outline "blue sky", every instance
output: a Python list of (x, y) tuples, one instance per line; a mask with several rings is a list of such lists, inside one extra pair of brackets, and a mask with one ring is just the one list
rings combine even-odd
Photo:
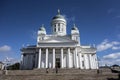
[(8, 57), (15, 60), (20, 60), (20, 49), (23, 45), (25, 46), (29, 44), (31, 45), (36, 44), (37, 31), (40, 27), (43, 23), (44, 24), (48, 34), (52, 33), (51, 32), (51, 24), (50, 24), (52, 17), (56, 15), (57, 14), (57, 10), (60, 9), (61, 10), (61, 14), (65, 16), (67, 20), (67, 33), (70, 34), (70, 31), (73, 26), (74, 22), (80, 31), (81, 44), (84, 45), (90, 45), (95, 44), (97, 48), (97, 54), (100, 59), (100, 63), (104, 65), (105, 64), (110, 64), (108, 65), (116, 64), (120, 64), (120, 1), (118, 0), (68, 0), (70, 1), (64, 0), (0, 0), (0, 61), (2, 61), (7, 57)]

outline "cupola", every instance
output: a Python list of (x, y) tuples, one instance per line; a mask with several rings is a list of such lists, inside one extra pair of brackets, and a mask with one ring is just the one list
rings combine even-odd
[(41, 34), (46, 35), (46, 30), (44, 26), (45, 25), (42, 25), (39, 30), (38, 33), (38, 35), (43, 35)]
[(59, 8), (58, 11), (57, 15), (52, 18), (51, 27), (52, 25), (52, 31), (53, 35), (63, 36), (66, 35), (66, 22), (67, 24), (65, 17), (62, 15), (61, 14)]

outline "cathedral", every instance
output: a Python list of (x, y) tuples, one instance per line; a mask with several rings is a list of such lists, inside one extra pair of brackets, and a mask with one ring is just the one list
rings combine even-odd
[(59, 9), (57, 15), (54, 16), (51, 21), (51, 26), (52, 32), (51, 34), (47, 34), (46, 30), (43, 24), (38, 31), (37, 39), (37, 43), (36, 45), (32, 45), (21, 48), (21, 69), (33, 69), (50, 68), (70, 68), (87, 69), (98, 69), (98, 63), (96, 53), (96, 48), (92, 46), (82, 46), (80, 42), (80, 35), (79, 30), (75, 24), (73, 26), (71, 30), (71, 34), (69, 36), (67, 33), (67, 22), (64, 16), (62, 15), (61, 14)]

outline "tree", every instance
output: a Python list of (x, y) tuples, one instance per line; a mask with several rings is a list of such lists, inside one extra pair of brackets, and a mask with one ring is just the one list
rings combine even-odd
[(13, 64), (7, 67), (8, 70), (19, 70), (20, 68), (20, 63), (16, 63), (14, 64)]

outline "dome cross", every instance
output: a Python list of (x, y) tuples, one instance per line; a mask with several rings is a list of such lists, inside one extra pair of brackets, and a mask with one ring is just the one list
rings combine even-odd
[(58, 14), (60, 14), (60, 9), (58, 9)]

